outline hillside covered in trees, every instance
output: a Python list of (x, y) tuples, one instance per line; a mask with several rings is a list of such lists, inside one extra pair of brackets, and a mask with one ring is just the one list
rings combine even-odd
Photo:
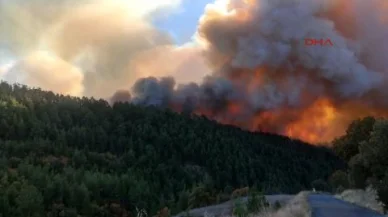
[(176, 114), (171, 111), (140, 107), (125, 103), (118, 103), (112, 106), (102, 100), (64, 96), (20, 85), (12, 85), (2, 82), (0, 88), (0, 216), (22, 217), (27, 216), (134, 216), (136, 208), (144, 209), (151, 214), (166, 206), (174, 213), (188, 208), (220, 202), (229, 196), (233, 189), (254, 185), (264, 193), (295, 193), (309, 188), (312, 181), (319, 179), (325, 179), (336, 170), (343, 168), (343, 164), (329, 149), (311, 146), (300, 141), (277, 135), (247, 132), (235, 127), (220, 125), (203, 117)]

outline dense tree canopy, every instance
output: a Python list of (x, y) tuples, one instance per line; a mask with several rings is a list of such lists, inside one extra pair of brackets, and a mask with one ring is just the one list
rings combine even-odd
[[(377, 189), (380, 199), (386, 206), (388, 208), (388, 130), (388, 119), (376, 119), (372, 117), (367, 117), (362, 119), (354, 121), (349, 127), (347, 131), (347, 134), (338, 139), (334, 140), (333, 144), (335, 152), (344, 159), (348, 161), (349, 169), (348, 176), (352, 188), (364, 188), (368, 185), (372, 185)], [(334, 176), (338, 177), (338, 171)]]
[(364, 117), (366, 118), (356, 120), (351, 123), (348, 128), (345, 135), (338, 138), (333, 141), (334, 147), (335, 152), (341, 157), (345, 160), (348, 161), (353, 157), (359, 153), (359, 147), (361, 143), (369, 138), (373, 129), (376, 120), (372, 117)]
[(22, 85), (12, 85), (2, 82), (0, 88), (0, 216), (110, 216), (132, 216), (138, 207), (154, 215), (158, 209), (168, 206), (173, 213), (190, 207), (218, 202), (233, 189), (248, 186), (255, 186), (261, 191), (267, 193), (294, 193), (310, 187), (311, 181), (319, 179), (326, 179), (334, 170), (342, 168), (342, 163), (329, 149), (311, 146), (300, 141), (277, 135), (247, 132), (231, 126), (222, 126), (203, 117), (177, 114), (171, 111), (140, 107), (125, 103), (118, 103), (112, 106), (103, 100), (65, 96), (26, 87)]

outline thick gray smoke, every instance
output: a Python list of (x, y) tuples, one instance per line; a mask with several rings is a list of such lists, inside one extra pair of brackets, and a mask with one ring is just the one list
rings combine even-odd
[[(388, 46), (384, 41), (388, 36), (387, 4), (382, 0), (364, 1), (360, 0), (232, 0), (224, 0), (208, 6), (199, 24), (197, 35), (204, 48), (207, 60), (214, 74), (205, 78), (201, 84), (175, 85), (171, 78), (156, 79), (152, 77), (139, 80), (132, 89), (132, 102), (137, 104), (167, 106), (180, 111), (190, 108), (198, 113), (207, 115), (222, 122), (236, 124), (253, 129), (264, 127), (270, 131), (285, 133), (312, 141), (318, 137), (306, 137), (302, 131), (308, 130), (317, 134), (319, 138), (325, 137), (329, 139), (342, 131), (335, 133), (327, 128), (337, 125), (339, 120), (346, 120), (388, 107), (387, 92), (383, 85), (387, 82), (388, 68)], [(330, 39), (335, 46), (307, 46), (303, 43), (305, 38)], [(358, 107), (371, 107), (367, 112), (346, 114), (346, 110), (352, 105)], [(311, 123), (311, 126), (306, 126), (306, 112), (322, 108), (321, 112), (311, 112), (311, 122), (322, 122), (325, 118), (325, 123)], [(305, 125), (303, 130), (298, 129), (300, 125)]]

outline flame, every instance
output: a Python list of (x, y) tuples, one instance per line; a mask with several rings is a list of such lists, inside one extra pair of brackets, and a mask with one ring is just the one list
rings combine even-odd
[[(310, 107), (286, 108), (287, 107), (258, 111), (254, 117), (242, 118), (239, 119), (235, 117), (243, 117), (243, 111), (246, 106), (242, 100), (228, 101), (222, 111), (202, 107), (195, 110), (194, 113), (198, 115), (203, 115), (215, 120), (220, 123), (235, 125), (251, 131), (256, 131), (276, 133), (299, 139), (314, 144), (321, 142), (326, 142), (343, 133), (345, 128), (341, 128), (333, 127), (340, 116), (334, 104), (329, 98), (318, 98)], [(260, 67), (251, 72), (242, 69), (236, 70), (230, 74), (229, 79), (233, 81), (236, 86), (245, 90), (249, 93), (256, 90), (265, 83), (265, 76), (269, 69), (266, 67)], [(175, 111), (181, 111), (181, 107), (177, 106), (172, 106)]]
[[(273, 133), (285, 135), (291, 138), (303, 140), (311, 144), (328, 143), (333, 139), (344, 134), (347, 126), (355, 119), (371, 115), (378, 117), (381, 116), (388, 116), (388, 112), (384, 109), (380, 109), (376, 107), (372, 108), (361, 101), (335, 101), (331, 98), (322, 96), (313, 96), (306, 92), (301, 96), (301, 100), (307, 100), (307, 104), (302, 103), (297, 106), (285, 105), (280, 107), (257, 111), (253, 114), (246, 114), (246, 109), (253, 107), (244, 99), (234, 99), (226, 102), (218, 108), (205, 107), (207, 103), (202, 103), (193, 113), (197, 115), (202, 115), (214, 120), (222, 124), (234, 125), (247, 130)], [(255, 69), (235, 69), (230, 73), (228, 78), (234, 85), (245, 93), (255, 95), (261, 86), (266, 85), (270, 79), (274, 79), (278, 82), (284, 80), (281, 71), (268, 71), (272, 69), (265, 66), (261, 66)], [(182, 105), (175, 105), (170, 107), (177, 112), (182, 112)], [(275, 76), (267, 77), (268, 73)]]
[(302, 112), (300, 119), (286, 127), (286, 135), (294, 138), (298, 138), (311, 143), (315, 143), (320, 142), (324, 139), (333, 137), (333, 132), (330, 131), (330, 127), (334, 124), (337, 116), (335, 108), (329, 99), (324, 98), (316, 101), (313, 105)]

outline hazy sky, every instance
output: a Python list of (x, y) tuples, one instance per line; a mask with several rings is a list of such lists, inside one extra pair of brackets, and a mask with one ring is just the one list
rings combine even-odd
[(198, 21), (200, 17), (204, 10), (206, 4), (213, 2), (213, 0), (183, 0), (182, 10), (175, 13), (171, 15), (165, 19), (160, 19), (155, 22), (160, 29), (166, 30), (172, 35), (178, 44), (181, 44), (189, 41), (195, 32)]

